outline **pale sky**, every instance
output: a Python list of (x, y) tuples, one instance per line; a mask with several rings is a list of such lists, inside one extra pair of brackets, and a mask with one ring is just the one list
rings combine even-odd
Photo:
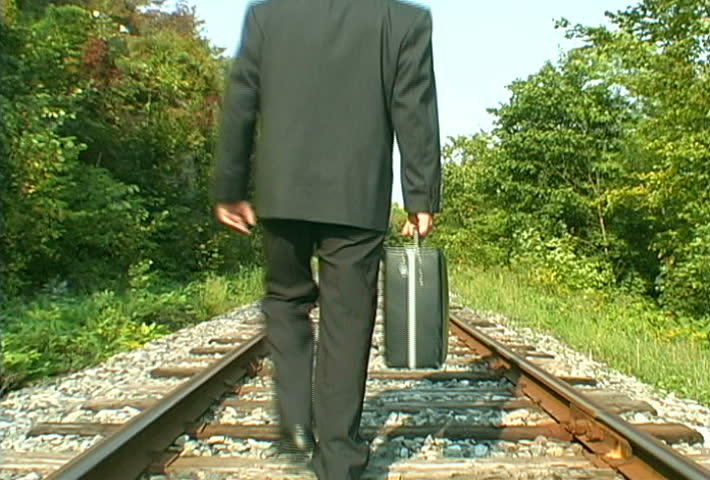
[[(516, 79), (524, 78), (540, 69), (545, 61), (557, 59), (562, 52), (577, 45), (565, 39), (563, 31), (554, 29), (554, 20), (564, 17), (574, 23), (594, 26), (607, 23), (603, 12), (622, 10), (636, 2), (628, 0), (421, 0), (416, 2), (431, 9), (434, 25), (433, 39), (442, 146), (450, 136), (467, 135), (490, 129), (492, 119), (485, 109), (496, 106), (510, 98), (506, 86)], [(198, 17), (204, 21), (204, 34), (216, 46), (226, 49), (225, 54), (233, 55), (238, 45), (244, 13), (249, 0), (188, 0), (187, 3), (196, 7)], [(401, 189), (399, 183), (399, 161), (397, 153), (394, 160), (395, 180), (393, 200), (401, 203)]]

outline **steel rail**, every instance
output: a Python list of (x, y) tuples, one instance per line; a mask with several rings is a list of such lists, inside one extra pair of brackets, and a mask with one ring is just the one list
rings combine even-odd
[(636, 429), (617, 415), (609, 412), (581, 394), (572, 387), (523, 358), (498, 341), (466, 324), (465, 320), (458, 319), (453, 314), (450, 318), (451, 330), (495, 366), (510, 369), (504, 375), (508, 378), (559, 422), (579, 441), (602, 460), (599, 465), (605, 464), (615, 469), (627, 478), (633, 480), (652, 480), (656, 479), (679, 480), (710, 480), (710, 472), (691, 460), (686, 458), (655, 438)]
[(231, 390), (238, 381), (249, 373), (250, 364), (259, 357), (266, 355), (264, 332), (258, 334), (173, 391), (164, 398), (128, 422), (114, 433), (108, 436), (49, 476), (46, 480), (123, 480), (136, 478), (160, 457), (166, 449), (213, 405), (215, 400)]

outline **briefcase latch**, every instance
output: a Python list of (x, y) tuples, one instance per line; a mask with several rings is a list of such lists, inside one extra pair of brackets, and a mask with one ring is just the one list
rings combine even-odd
[(403, 277), (407, 277), (408, 275), (408, 267), (406, 261), (402, 261), (399, 265), (398, 270), (399, 274)]

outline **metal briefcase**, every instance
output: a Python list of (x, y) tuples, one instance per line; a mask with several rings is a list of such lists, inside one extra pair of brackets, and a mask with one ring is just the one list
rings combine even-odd
[(390, 367), (419, 368), (439, 368), (444, 362), (447, 354), (448, 338), (448, 280), (445, 256), (440, 249), (420, 246), (418, 236), (415, 236), (415, 244), (411, 246), (385, 248), (384, 271), (384, 314), (385, 362)]

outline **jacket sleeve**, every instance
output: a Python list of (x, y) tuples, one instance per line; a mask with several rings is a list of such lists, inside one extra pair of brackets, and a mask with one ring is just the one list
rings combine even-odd
[(404, 206), (405, 210), (411, 213), (429, 212), (434, 213), (440, 211), (441, 179), (440, 144), (436, 87), (433, 66), (432, 39), (432, 21), (430, 12), (423, 9), (409, 29), (403, 40), (398, 59), (392, 101), (392, 118), (401, 156), (401, 177)]
[(254, 14), (254, 7), (250, 6), (245, 16), (241, 42), (238, 54), (231, 67), (227, 78), (225, 92), (222, 105), (221, 122), (216, 151), (216, 164), (214, 194), (215, 201), (219, 203), (229, 203), (245, 200), (247, 196), (247, 189), (250, 173), (250, 159), (254, 143), (256, 117), (259, 109), (259, 94), (260, 82), (259, 61), (263, 36)]

